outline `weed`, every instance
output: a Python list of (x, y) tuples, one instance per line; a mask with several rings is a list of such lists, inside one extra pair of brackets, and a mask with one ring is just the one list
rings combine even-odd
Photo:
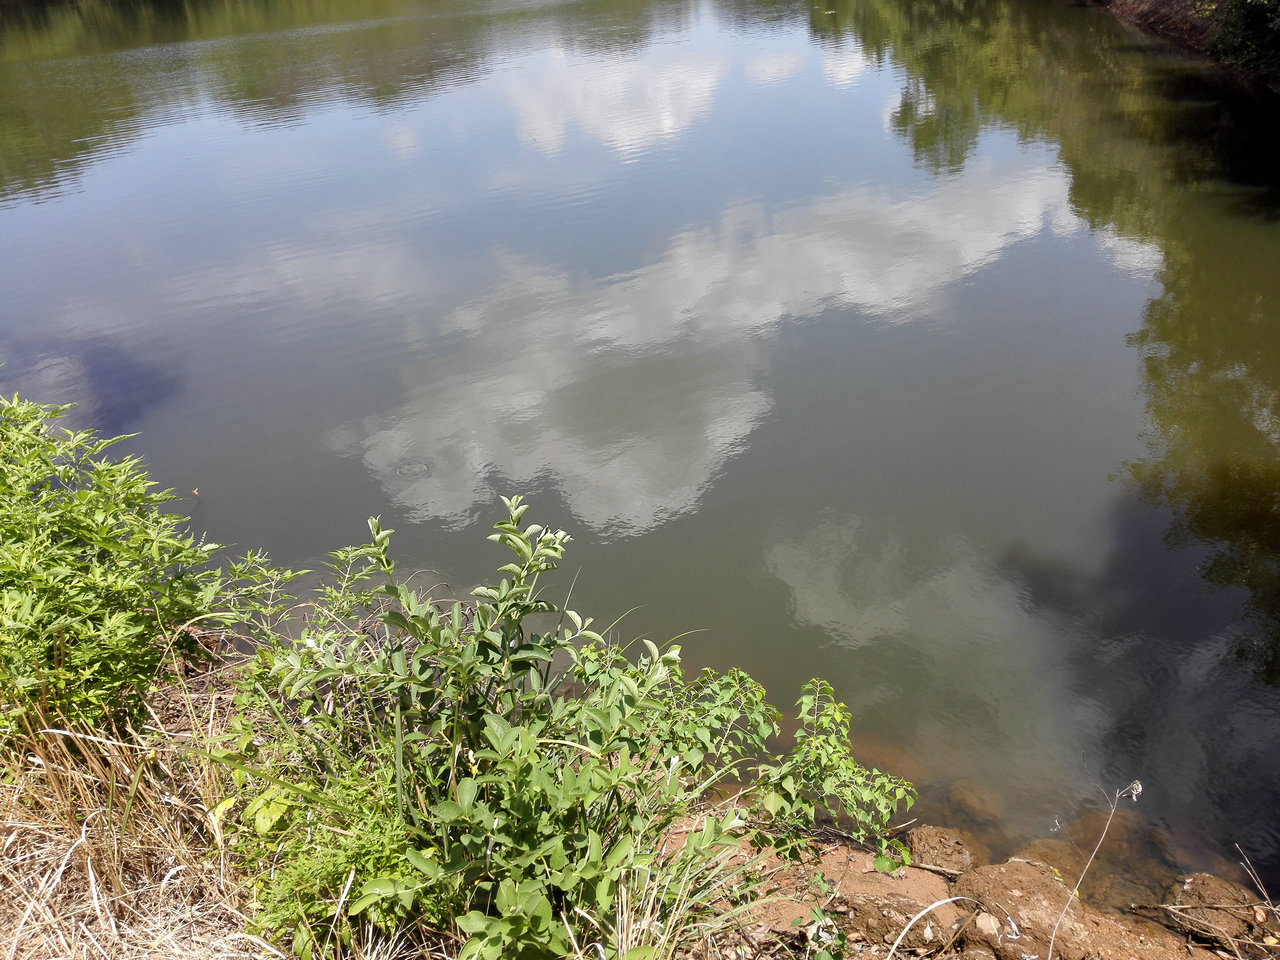
[[(192, 715), (188, 735), (176, 737), (155, 729), (129, 738), (108, 737), (87, 729), (33, 725), (10, 737), (6, 774), (0, 782), (0, 876), (5, 876), (7, 896), (0, 901), (0, 960), (148, 956), (161, 949), (167, 955), (207, 956), (208, 946), (243, 932), (246, 919), (239, 912), (240, 888), (210, 812), (217, 802), (219, 785), (211, 769), (188, 751), (190, 739), (204, 737), (220, 711), (217, 696), (208, 696), (197, 709), (194, 698), (183, 698), (191, 710), (206, 709), (206, 716)], [(244, 936), (228, 956), (263, 957), (261, 945)], [(38, 719), (33, 710), (22, 715), (27, 723)]]
[[(430, 942), (457, 942), (461, 958), (570, 956), (591, 951), (606, 957), (660, 956), (703, 943), (765, 889), (764, 850), (800, 856), (819, 810), (830, 806), (845, 816), (859, 839), (879, 834), (894, 809), (915, 799), (909, 784), (861, 767), (848, 755), (849, 713), (818, 680), (805, 687), (794, 750), (770, 759), (766, 747), (781, 725), (761, 686), (739, 670), (684, 677), (677, 645), (661, 649), (646, 640), (629, 656), (576, 613), (555, 608), (538, 591), (539, 578), (556, 567), (570, 538), (564, 533), (521, 523), (526, 506), (516, 496), (491, 538), (515, 554), (494, 585), (483, 586), (466, 602), (422, 597), (398, 578), (389, 553), (390, 532), (371, 519), (371, 543), (335, 557), (336, 584), (306, 612), (300, 642), (280, 638), (264, 647), (244, 702), (260, 719), (220, 758), (233, 767), (239, 786), (237, 851), (258, 870), (259, 920), (267, 931), (288, 932), (301, 957), (331, 953), (348, 942), (356, 923)], [(904, 852), (890, 840), (881, 842), (885, 864)], [(546, 619), (546, 633), (525, 632), (534, 617)], [(679, 824), (691, 825), (678, 844), (671, 841)], [(368, 606), (337, 604), (358, 594)]]
[(216, 545), (198, 541), (183, 530), (183, 518), (160, 509), (175, 498), (167, 492), (155, 492), (137, 458), (110, 459), (106, 453), (123, 438), (101, 439), (89, 431), (71, 432), (54, 425), (68, 408), (41, 405), (0, 396), (0, 741), (24, 725), (55, 718), (76, 729), (114, 729), (142, 719), (146, 695), (173, 664), (206, 658), (190, 626), (198, 622), (233, 622), (250, 614), (261, 585), (272, 577), (261, 559), (251, 556), (225, 573), (207, 567)]

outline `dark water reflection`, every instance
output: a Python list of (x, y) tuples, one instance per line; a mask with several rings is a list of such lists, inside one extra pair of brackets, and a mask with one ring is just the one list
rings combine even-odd
[(623, 629), (661, 637), (706, 627), (685, 645), (691, 662), (744, 665), (786, 702), (810, 675), (828, 675), (855, 709), (862, 754), (921, 780), (929, 814), (948, 818), (947, 788), (962, 777), (989, 783), (1007, 812), (986, 838), (1009, 853), (1090, 807), (1096, 788), (1142, 779), (1141, 846), (1156, 870), (1221, 865), (1234, 841), (1279, 878), (1280, 677), (1280, 240), (1275, 105), (1224, 91), (1204, 72), (1125, 32), (1104, 11), (1057, 2), (617, 2), (216, 2), (4, 9), (0, 47), (0, 387), (52, 401), (79, 400), (81, 420), (132, 432), (162, 484), (201, 491), (199, 520), (217, 540), (269, 548), (283, 562), (311, 564), (381, 512), (406, 555), (465, 585), (496, 562), (479, 536), (499, 492), (526, 491), (546, 519), (576, 531), (577, 605), (607, 620), (642, 601)]

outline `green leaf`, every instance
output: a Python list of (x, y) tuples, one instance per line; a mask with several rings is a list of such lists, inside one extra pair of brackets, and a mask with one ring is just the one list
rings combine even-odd
[(473, 910), (456, 918), (454, 922), (461, 931), (472, 936), (482, 933), (487, 930), (492, 923), (492, 919), (480, 911)]
[(365, 882), (362, 887), (362, 893), (367, 895), (370, 894), (385, 897), (393, 895), (397, 890), (398, 885), (396, 879), (392, 877), (378, 877)]
[(465, 813), (462, 807), (457, 803), (451, 800), (444, 800), (434, 804), (431, 808), (432, 812), (442, 821), (449, 823), (462, 819)]
[(625, 862), (629, 862), (634, 852), (634, 841), (630, 835), (624, 835), (611, 849), (605, 859), (605, 865), (607, 869), (614, 870)]
[(433, 879), (439, 876), (441, 872), (441, 866), (434, 858), (434, 852), (429, 850), (421, 851), (410, 847), (405, 850), (405, 858), (413, 868)]
[(473, 778), (465, 778), (457, 784), (457, 802), (462, 813), (470, 814), (479, 786)]
[(371, 906), (384, 898), (382, 894), (378, 893), (369, 893), (362, 896), (350, 903), (347, 913), (351, 916), (357, 916), (365, 911)]

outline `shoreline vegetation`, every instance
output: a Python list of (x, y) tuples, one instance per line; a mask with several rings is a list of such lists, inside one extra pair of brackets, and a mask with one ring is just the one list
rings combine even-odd
[(1269, 88), (1272, 93), (1280, 93), (1280, 0), (1088, 0), (1107, 8), (1120, 19), (1194, 54), (1202, 56), (1231, 72), (1237, 79), (1257, 88)]
[[(556, 569), (569, 536), (523, 521), (528, 506), (513, 496), (490, 538), (512, 555), (495, 581), (463, 599), (427, 597), (395, 569), (390, 532), (371, 519), (369, 543), (334, 553), (325, 585), (302, 601), (287, 592), (297, 573), (272, 567), (260, 554), (214, 569), (218, 548), (190, 535), (135, 459), (112, 460), (109, 441), (57, 426), (64, 409), (13, 399), (0, 398), (0, 754), (0, 871), (11, 894), (0, 902), (0, 958), (92, 957), (617, 958), (920, 956), (987, 958), (1211, 955), (1187, 939), (1242, 957), (1270, 956), (1280, 934), (1280, 914), (1267, 897), (1205, 874), (1185, 879), (1146, 912), (1180, 932), (1090, 909), (1074, 893), (1090, 866), (1051, 854), (992, 864), (962, 831), (894, 827), (916, 797), (910, 783), (860, 765), (849, 753), (849, 713), (820, 679), (810, 682), (796, 706), (798, 729), (788, 750), (778, 750), (782, 718), (758, 683), (739, 671), (682, 674), (678, 646), (641, 642), (624, 650), (588, 620), (550, 603), (542, 578)], [(1104, 843), (1119, 803), (1141, 791), (1134, 785), (1116, 793), (1096, 843)], [(254, 655), (223, 655), (250, 642)]]

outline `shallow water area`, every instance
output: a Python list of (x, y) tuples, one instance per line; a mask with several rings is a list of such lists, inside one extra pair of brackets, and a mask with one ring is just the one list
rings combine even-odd
[[(1116, 865), (1147, 887), (1181, 869), (1233, 870), (1236, 842), (1270, 881), (1280, 875), (1280, 202), (1275, 104), (1242, 94), (1094, 9), (1051, 0), (978, 0), (941, 7), (898, 0), (639, 2), (200, 0), (178, 8), (141, 3), (0, 10), (0, 390), (79, 405), (75, 418), (130, 439), (161, 485), (187, 492), (195, 524), (218, 542), (265, 548), (281, 563), (315, 567), (329, 549), (362, 539), (368, 515), (395, 529), (401, 568), (430, 567), (461, 590), (504, 561), (484, 539), (501, 493), (524, 492), (536, 518), (574, 533), (562, 590), (578, 572), (572, 606), (607, 623), (629, 609), (618, 636), (681, 637), (688, 665), (744, 666), (785, 706), (810, 676), (825, 676), (854, 710), (858, 754), (921, 784), (921, 817), (972, 829), (1000, 854), (1072, 833), (1083, 847), (1095, 805), (1136, 778), (1145, 788)], [(956, 800), (962, 780), (981, 786), (982, 802)]]

